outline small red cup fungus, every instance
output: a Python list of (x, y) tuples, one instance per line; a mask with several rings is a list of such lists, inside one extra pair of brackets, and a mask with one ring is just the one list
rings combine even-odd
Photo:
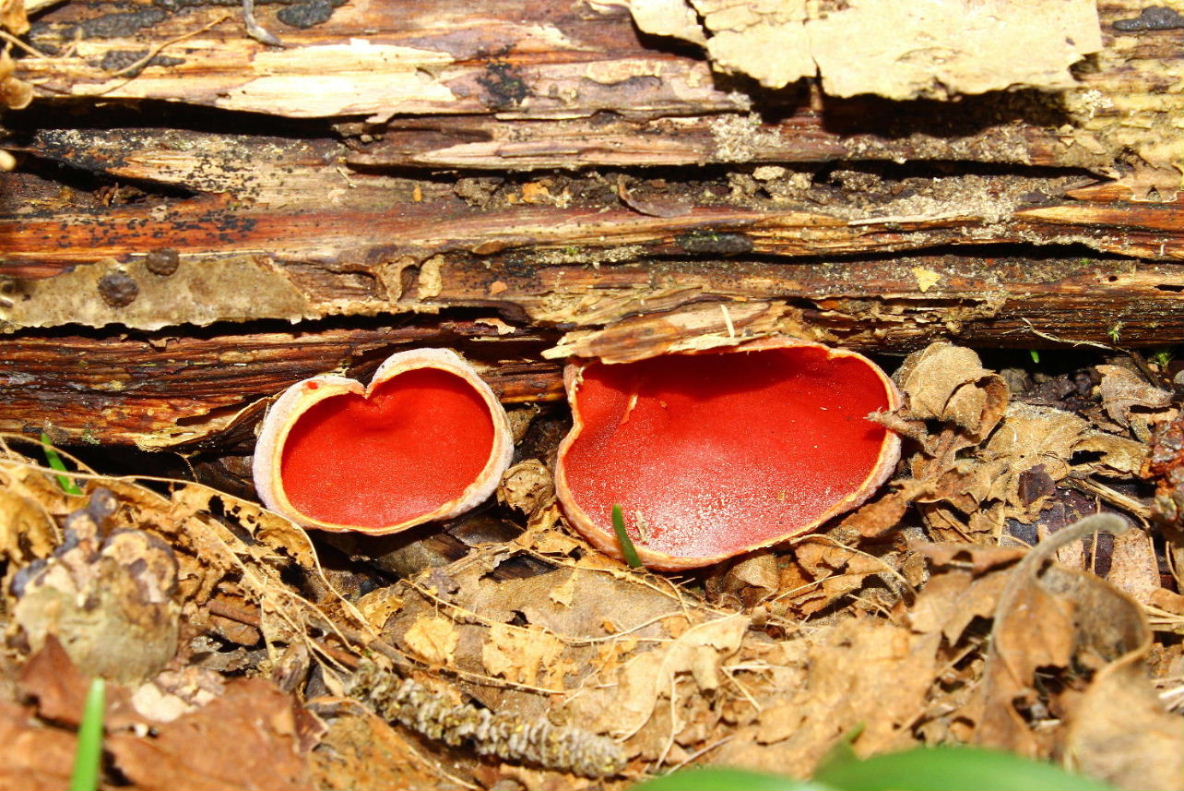
[(423, 523), (453, 517), (479, 504), (495, 490), (514, 453), (508, 418), (497, 397), (471, 366), (452, 350), (428, 348), (395, 353), (380, 366), (367, 388), (354, 379), (324, 374), (294, 384), (277, 399), (266, 416), (257, 443), (252, 470), (256, 488), (265, 505), (304, 526), (326, 530), (389, 534)]
[(619, 504), (641, 561), (649, 567), (666, 571), (699, 567), (789, 539), (859, 505), (889, 478), (899, 458), (899, 437), (866, 416), (897, 408), (901, 399), (895, 385), (873, 362), (858, 354), (792, 338), (765, 338), (726, 348), (667, 355), (625, 364), (572, 363), (564, 373), (574, 426), (560, 445), (555, 488), (568, 520), (599, 549), (621, 558), (620, 542), (612, 526), (612, 508)]

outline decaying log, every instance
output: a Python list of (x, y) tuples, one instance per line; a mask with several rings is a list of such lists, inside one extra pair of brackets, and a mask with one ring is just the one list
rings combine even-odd
[[(628, 360), (694, 338), (752, 337), (771, 332), (790, 332), (869, 351), (910, 350), (939, 335), (978, 345), (1031, 348), (1088, 343), (1122, 347), (1158, 344), (1184, 335), (1184, 274), (1178, 265), (1095, 259), (930, 256), (898, 259), (789, 264), (755, 261), (634, 263), (600, 267), (586, 264), (517, 267), (508, 261), (457, 260), (443, 263), (435, 274), (416, 273), (411, 283), (438, 282), (438, 292), (418, 296), (420, 310), (472, 306), (517, 318), (516, 326), (496, 316), (460, 321), (425, 317), (390, 326), (367, 319), (365, 328), (307, 326), (305, 331), (244, 332), (225, 325), (187, 335), (173, 329), (134, 339), (22, 332), (0, 337), (0, 430), (49, 430), (62, 441), (127, 442), (150, 448), (197, 442), (228, 428), (238, 413), (297, 380), (327, 370), (342, 369), (361, 376), (401, 344), (458, 346), (485, 369), (497, 392), (507, 402), (555, 399), (563, 393), (558, 362), (545, 361), (570, 354)], [(140, 268), (129, 267), (142, 280), (156, 277)]]
[(505, 324), (493, 319), (372, 325), (363, 328), (319, 327), (303, 332), (210, 333), (200, 336), (111, 339), (72, 335), (48, 337), (10, 337), (0, 340), (0, 397), (4, 403), (0, 431), (46, 433), (62, 444), (133, 443), (145, 448), (200, 446), (203, 439), (259, 417), (268, 397), (296, 381), (331, 369), (365, 379), (389, 354), (412, 345), (447, 345), (462, 349), (478, 366), (504, 403), (558, 399), (563, 392), (558, 363), (537, 360), (537, 351), (546, 343), (520, 332), (505, 333)]
[(35, 85), (39, 99), (26, 114), (5, 116), (0, 146), (18, 155), (20, 166), (0, 181), (0, 430), (49, 431), (57, 440), (190, 448), (250, 424), (269, 396), (297, 379), (338, 367), (359, 375), (400, 345), (432, 343), (459, 347), (484, 368), (507, 403), (559, 398), (561, 357), (585, 354), (621, 361), (681, 345), (788, 332), (875, 352), (902, 353), (941, 337), (983, 346), (1034, 348), (1085, 343), (1124, 348), (1184, 342), (1184, 202), (1177, 202), (1184, 138), (1176, 127), (1182, 54), (1169, 29), (1132, 32), (1133, 0), (1101, 5), (1103, 50), (1077, 69), (1078, 90), (997, 92), (947, 102), (828, 97), (805, 83), (774, 92), (713, 71), (700, 49), (640, 35), (623, 3), (349, 0), (322, 20), (298, 2), (262, 6), (259, 19), (286, 44), (271, 48), (246, 36), (236, 10), (220, 3), (133, 0), (118, 9), (67, 2), (42, 13), (27, 40), (44, 55), (21, 57), (17, 75)]

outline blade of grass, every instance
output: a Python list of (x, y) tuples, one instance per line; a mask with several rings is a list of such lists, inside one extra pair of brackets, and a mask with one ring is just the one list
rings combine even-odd
[(631, 791), (834, 791), (830, 787), (815, 781), (800, 781), (789, 777), (739, 769), (716, 767), (704, 767), (677, 771), (632, 787)]
[(101, 678), (93, 678), (86, 700), (82, 721), (79, 728), (74, 767), (70, 785), (70, 791), (95, 791), (99, 788), (105, 713), (105, 681)]
[[(51, 438), (43, 432), (40, 437), (49, 466), (60, 473), (66, 473), (68, 468), (52, 444)], [(62, 490), (71, 495), (82, 495), (84, 492), (71, 478), (64, 474), (58, 474), (57, 479), (58, 483)]]
[(1069, 773), (1055, 765), (999, 751), (972, 747), (940, 746), (879, 755), (864, 760), (836, 757), (816, 770), (815, 780), (845, 791), (884, 791), (905, 788), (915, 791), (941, 791), (945, 789), (960, 789), (964, 791), (1097, 791), (1114, 791), (1111, 787), (1090, 778)]
[(630, 567), (637, 568), (643, 566), (626, 528), (622, 508), (619, 504), (613, 506), (612, 513), (613, 526), (626, 561)]

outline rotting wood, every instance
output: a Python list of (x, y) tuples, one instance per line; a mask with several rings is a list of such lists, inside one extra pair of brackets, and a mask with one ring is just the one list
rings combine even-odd
[(365, 379), (389, 353), (410, 345), (448, 345), (463, 348), (504, 403), (558, 399), (562, 394), (559, 364), (537, 360), (537, 351), (547, 343), (519, 332), (507, 335), (500, 321), (478, 319), (356, 328), (326, 328), (303, 331), (211, 334), (207, 337), (99, 338), (82, 336), (12, 337), (0, 338), (0, 431), (48, 433), (56, 442), (74, 444), (135, 444), (144, 448), (189, 447), (246, 419), (252, 422), (261, 415), (266, 399), (295, 381), (335, 369)]
[[(869, 351), (900, 353), (941, 337), (987, 346), (1145, 346), (1184, 342), (1184, 203), (1172, 202), (1181, 57), (1168, 32), (1122, 33), (1113, 22), (1139, 14), (1132, 1), (1102, 4), (1105, 51), (1079, 70), (1081, 89), (1058, 96), (1024, 92), (965, 97), (955, 104), (828, 98), (807, 87), (770, 94), (713, 76), (698, 52), (639, 39), (626, 12), (566, 1), (521, 7), (485, 1), (349, 0), (324, 23), (299, 30), (276, 20), (276, 6), (263, 6), (259, 19), (289, 46), (272, 50), (244, 36), (239, 18), (219, 6), (135, 0), (117, 11), (70, 2), (43, 13), (30, 40), (53, 57), (20, 59), (21, 77), (38, 83), (41, 106), (70, 94), (83, 129), (19, 127), (0, 142), (35, 166), (0, 177), (0, 366), (0, 427), (53, 429), (56, 439), (166, 447), (204, 442), (254, 416), (261, 399), (300, 378), (344, 365), (356, 369), (404, 342), (458, 346), (488, 367), (501, 397), (510, 402), (558, 397), (558, 356), (575, 353), (624, 360), (683, 345), (788, 331)], [(150, 103), (128, 109), (104, 103), (158, 99), (210, 108), (195, 129), (166, 128), (171, 114)], [(177, 252), (176, 272), (153, 272), (147, 259), (163, 249)], [(189, 33), (140, 69), (120, 73), (162, 44)], [(224, 111), (244, 108), (279, 116), (262, 121)]]
[[(1178, 265), (1075, 258), (970, 258), (946, 255), (877, 260), (792, 264), (748, 260), (633, 263), (599, 267), (578, 263), (524, 268), (506, 260), (463, 259), (440, 264), (438, 292), (420, 296), (418, 308), (444, 311), (442, 316), (421, 315), (393, 325), (367, 318), (364, 327), (322, 327), (307, 322), (297, 330), (245, 331), (226, 325), (199, 333), (174, 329), (136, 338), (31, 332), (0, 336), (0, 430), (52, 430), (57, 439), (161, 447), (192, 444), (229, 427), (239, 410), (307, 376), (340, 368), (364, 379), (370, 366), (402, 344), (451, 345), (483, 364), (498, 395), (508, 403), (561, 398), (560, 364), (542, 357), (568, 354), (630, 360), (696, 338), (719, 342), (786, 331), (867, 351), (915, 349), (940, 336), (980, 345), (1032, 348), (1088, 343), (1122, 347), (1156, 345), (1184, 337), (1184, 273)], [(458, 305), (502, 314), (463, 320), (447, 318)]]
[[(758, 161), (770, 140), (802, 137), (795, 111), (807, 106), (818, 112), (824, 126), (844, 130), (843, 157), (912, 156), (926, 147), (925, 133), (941, 139), (930, 155), (960, 159), (1096, 167), (1130, 182), (1139, 194), (1162, 196), (1179, 188), (1184, 141), (1174, 123), (1181, 109), (1181, 56), (1169, 30), (1131, 30), (1118, 23), (1139, 15), (1143, 4), (1128, 0), (1100, 4), (1104, 50), (1075, 70), (1081, 88), (1056, 95), (1001, 93), (959, 102), (955, 111), (935, 111), (930, 103), (889, 106), (818, 99), (803, 91), (757, 94), (748, 84), (719, 79), (693, 47), (678, 52), (639, 38), (627, 9), (611, 3), (551, 2), (528, 5), (447, 0), (426, 5), (405, 0), (353, 0), (319, 24), (294, 28), (274, 6), (260, 12), (264, 27), (281, 32), (285, 48), (269, 47), (244, 35), (240, 20), (220, 6), (140, 0), (111, 13), (104, 7), (70, 3), (45, 13), (30, 35), (31, 43), (54, 56), (22, 59), (18, 76), (37, 85), (40, 97), (101, 96), (107, 99), (154, 99), (291, 117), (366, 116), (367, 135), (381, 140), (384, 125), (393, 119), (391, 152), (406, 138), (407, 116), (495, 115), (499, 121), (581, 119), (608, 111), (635, 120), (687, 119), (700, 132), (677, 144), (706, 154), (699, 162)], [(160, 45), (188, 34), (196, 34), (159, 54), (143, 69), (126, 76), (119, 71)], [(740, 125), (708, 142), (701, 134), (729, 116)], [(574, 157), (560, 167), (585, 165), (561, 122), (550, 133), (567, 141)], [(743, 130), (743, 118), (757, 108), (777, 121)], [(887, 140), (858, 137), (866, 118), (866, 130)], [(667, 139), (661, 124), (646, 128)], [(859, 119), (854, 130), (843, 124), (852, 117)], [(910, 145), (909, 130), (923, 135)]]

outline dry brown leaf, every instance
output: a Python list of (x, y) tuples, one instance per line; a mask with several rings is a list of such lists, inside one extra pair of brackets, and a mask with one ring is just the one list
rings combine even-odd
[(488, 672), (492, 675), (535, 686), (540, 680), (548, 687), (561, 687), (566, 668), (559, 660), (565, 647), (560, 640), (546, 632), (521, 628), (503, 624), (494, 624), (489, 631), (487, 640), (482, 648), (482, 661)]
[[(32, 655), (20, 673), (20, 689), (26, 697), (37, 701), (37, 710), (41, 718), (73, 728), (77, 727), (81, 721), (90, 680), (77, 668), (56, 638), (49, 637), (42, 648)], [(113, 684), (108, 686), (106, 711), (104, 721), (107, 728), (122, 728), (146, 722), (147, 718), (136, 711), (126, 688)]]
[(910, 622), (914, 629), (923, 632), (940, 632), (951, 646), (956, 644), (975, 617), (989, 618), (993, 613), (1007, 580), (1005, 574), (989, 573), (977, 579), (970, 571), (950, 570), (933, 576), (927, 583), (909, 613)]
[[(1058, 547), (1096, 529), (1121, 531), (1123, 520), (1105, 514), (1082, 520), (1040, 545), (1016, 567), (1000, 600), (979, 703), (982, 707), (976, 739), (979, 743), (1016, 750), (1026, 754), (1045, 756), (1073, 741), (1102, 751), (1094, 756), (1078, 750), (1077, 757), (1083, 768), (1090, 761), (1120, 787), (1162, 787), (1163, 778), (1178, 770), (1184, 731), (1173, 729), (1140, 664), (1151, 645), (1151, 631), (1137, 602), (1095, 576), (1052, 566), (1040, 575), (1039, 567)], [(1138, 711), (1144, 721), (1157, 723), (1158, 732), (1145, 741), (1129, 739), (1132, 711)], [(1063, 729), (1063, 723), (1080, 723), (1077, 737)]]
[(451, 621), (446, 617), (420, 616), (404, 634), (404, 641), (411, 650), (428, 662), (434, 664), (443, 664), (451, 661), (456, 650), (459, 636)]
[[(590, 690), (573, 698), (563, 708), (573, 721), (586, 723), (593, 731), (631, 737), (642, 729), (653, 716), (661, 698), (671, 699), (677, 676), (687, 674), (693, 680), (695, 688), (703, 692), (716, 689), (722, 682), (721, 665), (738, 650), (750, 622), (746, 616), (735, 614), (693, 626), (676, 639), (639, 655), (628, 661), (616, 674), (617, 685)], [(673, 730), (681, 730), (681, 723), (673, 723)]]
[(45, 557), (51, 553), (56, 543), (55, 527), (49, 516), (34, 499), (21, 495), (11, 487), (0, 488), (0, 555), (18, 563)]
[(1097, 369), (1102, 375), (1102, 381), (1098, 388), (1106, 414), (1118, 424), (1129, 429), (1142, 441), (1149, 441), (1152, 423), (1171, 419), (1177, 413), (1172, 404), (1172, 393), (1153, 386), (1137, 373), (1125, 367), (1113, 365), (1098, 365)]
[(993, 663), (989, 661), (984, 674), (983, 708), (975, 736), (979, 744), (1011, 751), (1030, 757), (1046, 757), (1052, 752), (1052, 731), (1028, 725), (1028, 712), (1041, 707), (1040, 697), (1034, 687), (1037, 667), (1069, 667), (1075, 645), (1074, 611), (1071, 603), (1052, 595), (1038, 584), (1023, 586), (1015, 598), (1013, 610), (995, 623), (993, 638), (999, 660)]
[[(443, 782), (455, 783), (451, 778), (442, 778), (430, 770), (435, 763), (420, 756), (413, 744), (380, 718), (359, 706), (350, 706), (346, 713), (328, 719), (328, 730), (321, 742), (322, 746), (312, 754), (312, 771), (318, 788), (324, 791), (346, 791), (354, 789), (406, 789), (410, 791), (435, 791), (444, 786)], [(327, 709), (330, 705), (326, 704), (317, 708)]]
[(32, 101), (34, 94), (32, 86), (25, 82), (15, 77), (15, 63), (5, 48), (4, 50), (0, 50), (0, 107), (17, 110), (27, 107)]
[(754, 722), (738, 728), (730, 740), (711, 755), (714, 762), (809, 777), (818, 762), (844, 733), (860, 725), (866, 726), (854, 747), (861, 755), (904, 748), (914, 743), (909, 725), (925, 708), (925, 699), (933, 679), (939, 635), (921, 635), (880, 620), (848, 618), (832, 627), (821, 628), (808, 638), (780, 642), (781, 657), (769, 656), (769, 661), (785, 677), (773, 687), (761, 691), (758, 701), (762, 709)]
[(512, 466), (505, 473), (497, 490), (498, 501), (528, 515), (554, 500), (554, 483), (550, 472), (546, 465), (538, 459), (528, 459)]
[(576, 592), (577, 578), (578, 570), (573, 570), (566, 581), (553, 588), (548, 594), (549, 599), (562, 607), (570, 608), (574, 600)]
[(29, 31), (30, 27), (27, 16), (24, 0), (0, 0), (0, 26), (6, 29), (11, 33), (18, 36), (23, 35)]
[(1023, 549), (1016, 548), (944, 542), (910, 542), (909, 549), (925, 556), (937, 567), (965, 568), (972, 571), (976, 576), (993, 569), (1010, 565), (1023, 557), (1025, 553)]
[(1068, 764), (1077, 770), (1121, 788), (1161, 791), (1176, 791), (1184, 786), (1184, 720), (1180, 715), (1166, 712), (1156, 692), (1147, 681), (1140, 652), (1135, 651), (1100, 671), (1090, 686), (1069, 713), (1065, 747)]
[[(640, 636), (657, 636), (663, 633), (660, 626), (644, 628), (666, 616), (679, 615), (683, 612), (676, 600), (628, 577), (576, 568), (561, 568), (549, 573), (526, 578), (501, 580), (481, 579), (464, 586), (454, 601), (470, 610), (495, 621), (508, 622), (521, 612), (529, 624), (543, 627), (554, 634), (575, 639), (604, 637), (612, 633), (604, 629), (604, 618), (611, 616), (617, 630)], [(563, 602), (568, 586), (574, 589), (573, 602), (579, 606), (569, 606)]]
[(1028, 525), (1037, 519), (1056, 492), (1056, 484), (1071, 476), (1086, 477), (1092, 474), (1133, 477), (1146, 461), (1147, 447), (1140, 442), (1091, 429), (1088, 422), (1079, 416), (1051, 407), (1013, 402), (976, 456), (949, 460), (938, 459), (914, 461), (914, 475), (923, 478), (936, 478), (929, 490), (916, 498), (928, 527), (941, 538), (996, 540), (1009, 518)]
[(711, 600), (719, 602), (725, 601), (738, 602), (748, 609), (775, 594), (781, 586), (783, 560), (773, 551), (762, 550), (715, 569), (705, 578), (705, 587)]
[(155, 727), (156, 736), (140, 737), (126, 732), (109, 735), (106, 743), (120, 771), (140, 788), (183, 788), (195, 791), (219, 791), (226, 788), (253, 789), (311, 789), (312, 784), (307, 756), (300, 751), (299, 717), (293, 699), (262, 679), (236, 679), (228, 684), (224, 694), (199, 710)]
[(973, 442), (980, 441), (990, 433), (1002, 417), (1008, 405), (1009, 393), (1006, 383), (999, 375), (982, 367), (979, 357), (972, 350), (939, 341), (909, 356), (893, 376), (906, 398), (906, 416), (912, 419), (937, 420), (954, 424)]
[(1105, 573), (1105, 579), (1139, 603), (1149, 604), (1153, 594), (1161, 588), (1158, 560), (1151, 538), (1147, 533), (1139, 529), (1131, 529), (1120, 535), (1114, 537), (1109, 570)]
[(912, 503), (920, 497), (929, 493), (933, 487), (933, 482), (909, 479), (900, 482), (895, 489), (862, 506), (844, 518), (835, 532), (836, 536), (848, 537), (877, 538), (898, 525)]
[(0, 702), (0, 742), (3, 746), (3, 759), (0, 763), (0, 788), (27, 791), (55, 791), (69, 786), (76, 749), (76, 737), (74, 733), (45, 726), (35, 720), (30, 710), (9, 702)]
[(374, 590), (362, 596), (356, 603), (358, 609), (366, 620), (376, 629), (381, 630), (387, 622), (390, 617), (401, 610), (404, 602), (395, 587), (391, 586)]

